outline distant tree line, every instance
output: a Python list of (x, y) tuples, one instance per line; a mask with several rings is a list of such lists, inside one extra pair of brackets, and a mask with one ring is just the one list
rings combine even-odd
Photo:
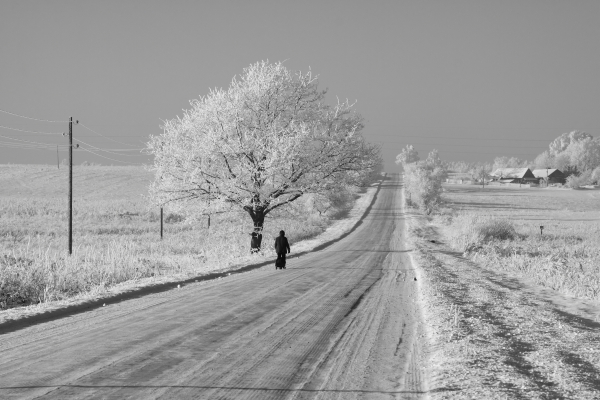
[(495, 170), (501, 168), (560, 169), (567, 177), (566, 186), (571, 187), (577, 187), (590, 184), (600, 184), (600, 139), (581, 131), (573, 131), (561, 135), (549, 144), (549, 149), (537, 156), (534, 161), (522, 160), (516, 157), (499, 156), (494, 159), (493, 163), (486, 162), (442, 161), (436, 149), (430, 152), (426, 160), (421, 161), (417, 151), (412, 145), (408, 145), (396, 156), (396, 164), (402, 166), (404, 173), (404, 184), (407, 197), (406, 202), (410, 205), (414, 205), (429, 214), (437, 209), (441, 203), (442, 183), (450, 172), (467, 174), (472, 180), (482, 182)]
[(523, 160), (516, 157), (499, 156), (494, 159), (493, 163), (479, 162), (467, 162), (461, 161), (447, 162), (447, 171), (469, 174), (474, 180), (482, 176), (482, 171), (488, 174), (499, 168), (503, 168), (558, 169), (567, 177), (566, 185), (570, 187), (576, 187), (589, 184), (600, 184), (600, 139), (582, 131), (573, 131), (568, 133), (564, 133), (551, 142), (548, 149), (537, 156), (533, 161)]

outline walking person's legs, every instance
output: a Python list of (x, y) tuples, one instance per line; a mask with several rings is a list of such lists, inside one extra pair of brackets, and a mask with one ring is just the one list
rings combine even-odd
[(285, 269), (285, 265), (286, 261), (285, 253), (277, 253), (276, 269), (277, 268)]

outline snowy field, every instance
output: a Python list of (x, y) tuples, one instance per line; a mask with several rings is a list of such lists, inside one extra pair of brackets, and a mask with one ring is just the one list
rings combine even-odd
[[(119, 167), (77, 166), (74, 172), (74, 257), (66, 257), (67, 239), (67, 169), (48, 166), (2, 165), (0, 169), (0, 255), (0, 274), (5, 284), (0, 300), (0, 309), (22, 306), (51, 307), (105, 297), (142, 287), (181, 280), (216, 272), (231, 271), (250, 264), (260, 264), (275, 257), (270, 245), (280, 229), (285, 230), (292, 246), (292, 254), (307, 251), (337, 238), (353, 227), (369, 205), (376, 191), (375, 186), (358, 193), (353, 208), (340, 214), (339, 219), (297, 212), (289, 215), (281, 213), (268, 217), (265, 224), (263, 252), (257, 255), (249, 255), (251, 219), (246, 215), (213, 216), (209, 230), (203, 221), (193, 224), (181, 222), (181, 217), (165, 209), (164, 240), (160, 238), (160, 215), (158, 210), (150, 208), (143, 196), (152, 177), (150, 173), (139, 167)], [(9, 297), (9, 291), (24, 295)], [(15, 311), (0, 311), (6, 317)]]

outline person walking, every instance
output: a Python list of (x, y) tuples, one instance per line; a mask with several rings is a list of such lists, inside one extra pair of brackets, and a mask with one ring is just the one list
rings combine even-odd
[(285, 233), (282, 229), (279, 236), (275, 240), (275, 249), (277, 253), (277, 259), (275, 265), (277, 269), (285, 269), (286, 259), (286, 253), (290, 253), (290, 247), (287, 238), (285, 237)]

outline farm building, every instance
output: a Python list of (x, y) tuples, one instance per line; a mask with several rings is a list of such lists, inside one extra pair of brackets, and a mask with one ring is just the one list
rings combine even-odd
[(492, 180), (502, 183), (536, 183), (539, 181), (539, 177), (537, 179), (529, 168), (498, 168), (491, 174)]
[(561, 184), (565, 183), (565, 176), (561, 170), (555, 169), (536, 169), (532, 171), (534, 176), (539, 179), (545, 181), (547, 180), (547, 184), (557, 183), (561, 183)]

